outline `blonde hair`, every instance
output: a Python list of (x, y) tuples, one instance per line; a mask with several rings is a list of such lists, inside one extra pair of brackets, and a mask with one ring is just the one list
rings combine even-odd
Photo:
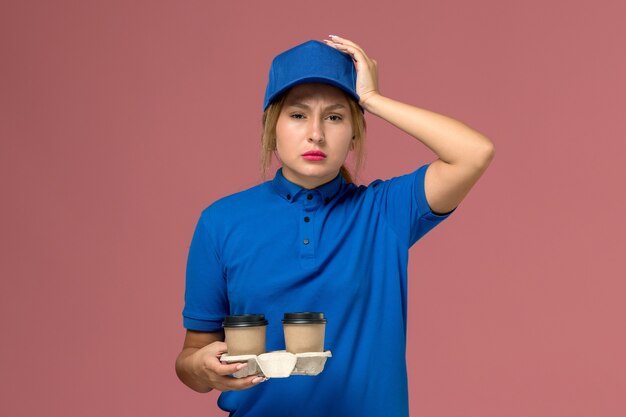
[[(261, 170), (262, 180), (266, 179), (272, 160), (272, 156), (276, 149), (276, 125), (288, 91), (281, 95), (278, 99), (271, 103), (263, 114), (262, 118), (261, 155)], [(354, 139), (354, 155), (353, 159), (354, 171), (354, 176), (348, 169), (345, 164), (341, 166), (340, 171), (341, 175), (347, 183), (353, 183), (365, 160), (365, 144), (366, 124), (364, 116), (358, 103), (344, 93), (349, 105), (350, 111), (352, 118), (352, 124)]]

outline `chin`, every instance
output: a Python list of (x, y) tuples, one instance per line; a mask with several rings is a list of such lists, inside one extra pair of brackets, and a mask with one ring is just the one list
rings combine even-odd
[(336, 171), (327, 169), (322, 169), (308, 170), (302, 175), (314, 178), (323, 178), (332, 176), (333, 178), (339, 171), (339, 167)]

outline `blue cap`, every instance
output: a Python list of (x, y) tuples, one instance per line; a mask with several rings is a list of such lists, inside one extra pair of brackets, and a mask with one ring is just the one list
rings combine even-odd
[(265, 94), (264, 105), (264, 112), (269, 104), (290, 88), (299, 84), (316, 82), (329, 84), (342, 90), (358, 103), (360, 98), (356, 92), (356, 70), (352, 59), (349, 55), (339, 51), (319, 41), (311, 40), (281, 53), (274, 58), (270, 67), (269, 78)]

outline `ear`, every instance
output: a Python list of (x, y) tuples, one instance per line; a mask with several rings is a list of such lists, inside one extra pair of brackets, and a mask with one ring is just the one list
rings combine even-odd
[(350, 144), (349, 150), (352, 151), (354, 150), (355, 146), (355, 136), (353, 136), (351, 141)]

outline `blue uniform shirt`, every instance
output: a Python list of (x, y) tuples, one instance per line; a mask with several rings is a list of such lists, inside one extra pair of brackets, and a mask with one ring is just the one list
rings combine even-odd
[[(288, 181), (279, 169), (274, 179), (216, 201), (202, 212), (192, 239), (188, 260), (183, 318), (186, 329), (201, 331), (219, 331), (224, 316), (231, 314), (262, 313), (267, 317), (267, 351), (285, 349), (282, 322), (283, 312), (314, 311), (323, 312), (327, 318), (325, 348), (333, 353), (319, 376), (294, 376), (282, 379), (273, 378), (247, 390), (223, 392), (217, 404), (232, 415), (249, 417), (408, 416), (408, 389), (405, 356), (406, 339), (408, 250), (418, 239), (448, 216), (434, 214), (428, 206), (424, 191), (425, 165), (413, 173), (363, 186), (346, 183), (341, 176), (313, 190), (308, 190)], [(391, 362), (382, 357), (396, 358)]]

